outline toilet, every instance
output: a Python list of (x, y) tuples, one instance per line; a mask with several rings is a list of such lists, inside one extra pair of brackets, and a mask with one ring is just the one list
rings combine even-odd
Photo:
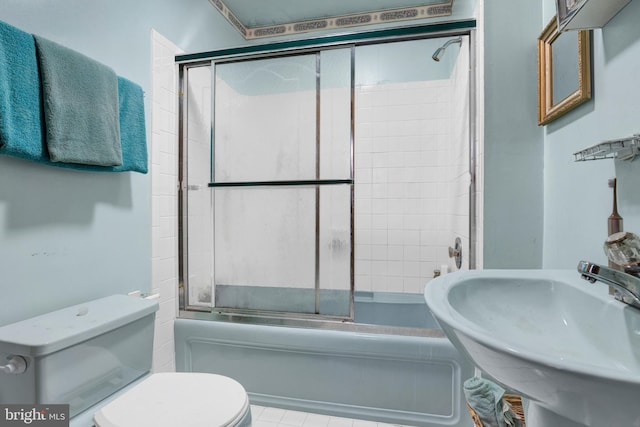
[(155, 313), (158, 308), (157, 300), (123, 295), (113, 295), (0, 327), (0, 404), (69, 404), (70, 427), (200, 427), (247, 427), (251, 425), (251, 415), (248, 396), (241, 384), (231, 378), (209, 373), (151, 373)]

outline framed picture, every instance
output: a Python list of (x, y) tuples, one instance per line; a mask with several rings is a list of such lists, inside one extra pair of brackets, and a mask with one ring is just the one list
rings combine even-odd
[(590, 30), (573, 31), (560, 33), (558, 29), (557, 19), (554, 17), (543, 31), (538, 38), (538, 101), (539, 105), (538, 124), (545, 125), (570, 111), (591, 98), (591, 59)]

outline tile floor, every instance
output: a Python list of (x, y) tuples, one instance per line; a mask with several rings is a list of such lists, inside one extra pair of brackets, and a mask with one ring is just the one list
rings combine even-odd
[(251, 405), (252, 417), (252, 427), (399, 427), (395, 425), (355, 419), (351, 419), (310, 413), (287, 410), (276, 408)]

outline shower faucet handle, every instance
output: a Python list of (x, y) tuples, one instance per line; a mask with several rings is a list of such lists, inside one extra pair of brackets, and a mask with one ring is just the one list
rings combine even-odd
[(457, 268), (460, 269), (462, 264), (462, 244), (461, 240), (458, 236), (455, 240), (454, 248), (450, 247), (448, 248), (449, 256), (450, 258), (454, 258), (455, 259), (455, 263)]

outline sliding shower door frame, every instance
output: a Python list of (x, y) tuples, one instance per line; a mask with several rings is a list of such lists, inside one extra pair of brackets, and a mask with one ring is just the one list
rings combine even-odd
[[(327, 47), (307, 49), (291, 52), (273, 52), (245, 57), (220, 58), (211, 60), (212, 74), (212, 122), (211, 139), (212, 155), (210, 188), (214, 191), (218, 188), (299, 187), (315, 187), (315, 223), (314, 262), (315, 266), (314, 279), (314, 313), (286, 312), (256, 309), (242, 309), (226, 307), (216, 307), (215, 301), (211, 310), (218, 312), (241, 314), (253, 313), (257, 315), (285, 317), (294, 316), (309, 316), (330, 319), (349, 320), (353, 319), (354, 305), (354, 241), (353, 237), (354, 217), (354, 140), (355, 93), (354, 89), (355, 79), (355, 46), (351, 44), (334, 47)], [(306, 56), (315, 55), (315, 179), (311, 180), (248, 181), (240, 182), (217, 182), (215, 178), (215, 108), (216, 74), (215, 70), (217, 65), (278, 58), (287, 58), (301, 55)], [(349, 313), (345, 316), (337, 316), (321, 314), (320, 301), (321, 284), (320, 279), (320, 190), (323, 186), (349, 185), (350, 189), (350, 246), (349, 309)], [(349, 179), (321, 179), (320, 170), (320, 155), (321, 137), (320, 126), (322, 122), (321, 111), (321, 53), (333, 49), (350, 49), (350, 55), (350, 95), (349, 166)], [(215, 230), (215, 215), (213, 215), (214, 226)]]
[[(477, 235), (477, 169), (476, 96), (475, 21), (464, 21), (460, 23), (420, 27), (424, 31), (400, 31), (396, 30), (372, 32), (370, 38), (357, 34), (354, 39), (347, 36), (321, 38), (316, 45), (309, 41), (274, 43), (272, 49), (265, 45), (188, 55), (177, 56), (176, 61), (179, 67), (179, 195), (178, 199), (179, 241), (179, 301), (180, 317), (203, 318), (197, 312), (208, 312), (218, 320), (241, 321), (242, 318), (273, 319), (280, 323), (289, 319), (310, 326), (329, 321), (349, 321), (353, 319), (355, 282), (354, 278), (355, 260), (354, 240), (355, 200), (354, 168), (355, 152), (355, 48), (359, 46), (436, 38), (459, 36), (469, 37), (469, 155), (470, 180), (469, 189), (469, 242), (468, 269), (476, 269)], [(189, 68), (209, 65), (212, 69), (212, 104), (215, 104), (215, 68), (218, 64), (315, 53), (318, 57), (316, 68), (319, 80), (319, 57), (321, 51), (351, 47), (350, 180), (321, 180), (316, 173), (316, 180), (300, 181), (238, 182), (216, 183), (214, 179), (213, 150), (215, 140), (213, 127), (216, 120), (212, 117), (211, 141), (212, 147), (211, 182), (209, 186), (213, 191), (220, 187), (275, 186), (316, 186), (316, 193), (322, 185), (350, 185), (350, 219), (351, 223), (350, 238), (350, 314), (349, 318), (304, 313), (208, 307), (188, 304), (188, 218), (187, 195), (189, 187), (187, 173), (187, 137), (185, 129), (187, 112), (185, 108)], [(316, 273), (315, 277), (316, 309), (318, 313), (318, 295), (320, 287), (318, 271), (318, 221), (316, 216)], [(317, 97), (316, 144), (319, 144), (319, 81), (316, 82)], [(212, 116), (215, 116), (215, 105), (212, 105)], [(316, 202), (316, 213), (320, 208)]]
[(187, 70), (211, 66), (211, 60), (197, 61), (179, 66), (178, 81), (178, 155), (177, 211), (178, 221), (177, 227), (178, 231), (178, 298), (179, 310), (202, 311), (209, 311), (201, 307), (188, 304), (189, 249), (188, 193), (189, 189), (188, 170), (188, 131), (187, 127), (188, 107), (188, 96), (189, 74)]

